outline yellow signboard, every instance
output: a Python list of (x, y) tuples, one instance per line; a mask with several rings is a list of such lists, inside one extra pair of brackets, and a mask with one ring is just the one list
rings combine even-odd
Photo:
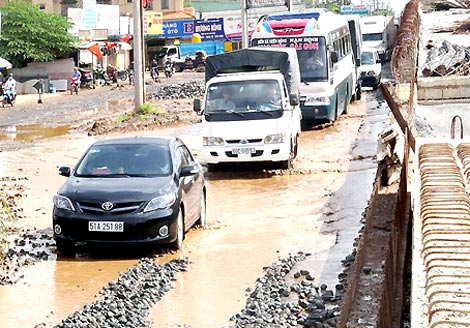
[(162, 12), (146, 11), (142, 14), (144, 15), (143, 20), (143, 33), (146, 34), (163, 34), (163, 21)]

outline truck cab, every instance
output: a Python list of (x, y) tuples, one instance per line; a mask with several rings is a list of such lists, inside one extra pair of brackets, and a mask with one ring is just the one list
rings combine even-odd
[[(208, 57), (206, 65), (206, 92), (202, 102), (196, 98), (194, 102), (194, 110), (202, 116), (203, 134), (203, 154), (210, 170), (220, 163), (237, 162), (278, 162), (282, 169), (290, 169), (297, 152), (297, 140), (301, 130), (301, 115), (297, 85), (301, 82), (297, 73), (298, 81), (286, 80), (287, 73), (270, 66), (268, 56), (263, 60), (263, 54), (276, 53), (281, 51), (265, 48), (261, 52), (255, 48), (249, 48), (229, 53)], [(213, 63), (213, 57), (224, 56), (221, 64), (227, 66), (221, 70), (217, 69), (219, 62)], [(295, 62), (298, 66), (295, 49), (282, 49), (291, 56), (295, 54)], [(239, 52), (247, 54), (245, 59)], [(257, 60), (249, 60), (250, 56)], [(289, 60), (287, 55), (283, 60)], [(266, 70), (260, 69), (262, 65)], [(248, 61), (253, 65), (247, 65)], [(232, 65), (236, 67), (226, 67)]]

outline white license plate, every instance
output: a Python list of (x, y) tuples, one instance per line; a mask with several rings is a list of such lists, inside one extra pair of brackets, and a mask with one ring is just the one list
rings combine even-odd
[(90, 221), (88, 226), (89, 230), (89, 231), (106, 232), (123, 232), (124, 230), (124, 223), (122, 222), (108, 221)]
[(240, 155), (244, 155), (249, 154), (256, 153), (256, 148), (252, 147), (244, 147), (240, 148), (232, 148), (232, 153), (235, 154)]

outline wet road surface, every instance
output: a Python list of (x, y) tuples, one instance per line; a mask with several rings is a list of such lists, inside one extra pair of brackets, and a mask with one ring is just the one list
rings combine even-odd
[[(372, 92), (364, 94), (364, 99), (351, 105), (348, 115), (342, 117), (333, 125), (320, 129), (303, 131), (299, 141), (299, 154), (292, 171), (286, 174), (276, 171), (228, 169), (208, 176), (207, 229), (190, 230), (186, 237), (183, 250), (174, 254), (163, 253), (158, 262), (164, 263), (175, 257), (188, 257), (191, 261), (188, 272), (180, 273), (172, 290), (151, 309), (150, 319), (155, 327), (177, 327), (185, 324), (195, 328), (220, 328), (230, 325), (230, 318), (244, 308), (247, 290), (262, 275), (263, 267), (292, 252), (308, 252), (314, 255), (298, 264), (299, 268), (309, 270), (316, 282), (334, 286), (342, 269), (341, 262), (349, 253), (361, 227), (361, 214), (367, 205), (376, 171), (376, 135), (386, 126), (389, 111), (383, 103), (377, 103)], [(41, 262), (22, 270), (23, 278), (15, 285), (0, 287), (0, 312), (2, 316), (2, 327), (33, 327), (41, 322), (50, 328), (97, 297), (99, 291), (106, 283), (118, 277), (121, 272), (137, 263), (140, 257), (101, 259), (85, 253), (74, 259), (60, 259)], [(0, 174), (6, 176), (24, 176), (27, 189), (23, 198), (24, 218), (16, 224), (50, 231), (52, 196), (65, 179), (57, 174), (58, 166), (75, 163), (79, 156), (97, 138), (78, 135), (72, 135), (53, 139), (28, 149), (0, 153)], [(176, 135), (183, 139), (199, 158), (201, 144), (198, 125), (156, 130), (142, 133)]]

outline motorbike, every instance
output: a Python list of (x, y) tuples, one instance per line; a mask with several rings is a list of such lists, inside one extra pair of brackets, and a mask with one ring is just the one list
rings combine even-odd
[(106, 85), (110, 86), (111, 85), (111, 81), (108, 74), (106, 72), (101, 66), (98, 66), (94, 69), (93, 74), (99, 85), (103, 86)]
[(118, 72), (117, 70), (117, 75), (118, 79), (120, 79), (122, 81), (126, 81), (128, 78), (128, 71), (126, 70), (119, 70)]
[(173, 74), (174, 70), (174, 67), (173, 62), (169, 61), (168, 60), (165, 64), (165, 69), (164, 67), (165, 74), (167, 78), (171, 78)]
[(72, 96), (74, 93), (77, 94), (79, 93), (80, 84), (81, 82), (79, 77), (78, 76), (75, 76), (71, 77), (71, 87), (70, 91)]
[(94, 89), (95, 87), (94, 83), (94, 79), (92, 71), (81, 69), (80, 68), (81, 75), (80, 86), (81, 88)]
[(10, 89), (4, 89), (4, 85), (0, 85), (0, 95), (1, 99), (2, 107), (5, 107), (5, 105), (9, 104), (13, 107), (14, 104), (16, 99), (16, 94)]

